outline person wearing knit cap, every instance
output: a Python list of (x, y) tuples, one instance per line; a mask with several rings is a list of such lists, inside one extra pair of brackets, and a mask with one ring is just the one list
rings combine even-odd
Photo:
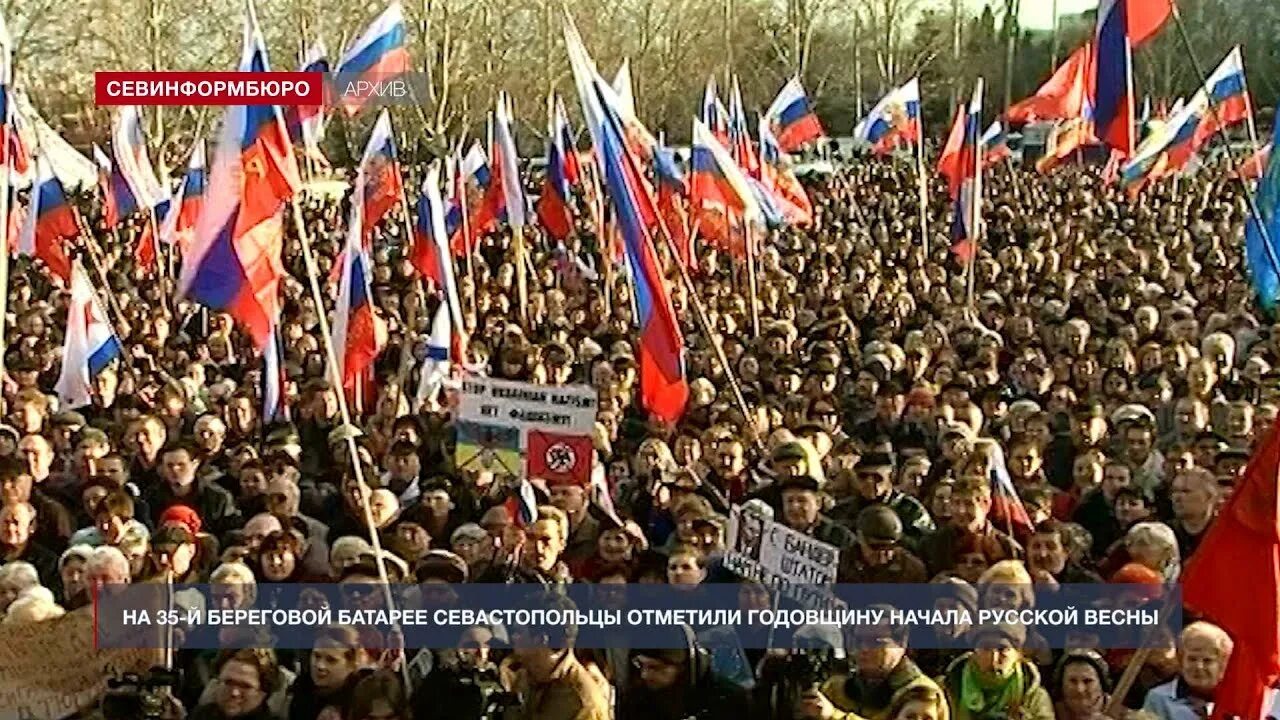
[(992, 720), (1015, 717), (1025, 720), (1054, 720), (1055, 716), (1050, 695), (1042, 685), (1039, 671), (1034, 664), (1024, 657), (1022, 648), (1026, 641), (1027, 628), (1016, 624), (989, 624), (973, 628), (969, 635), (977, 649), (956, 659), (943, 674), (942, 683), (955, 720)]
[(193, 508), (185, 505), (175, 505), (168, 508), (162, 513), (157, 524), (159, 529), (169, 525), (178, 525), (187, 529), (192, 536), (198, 535), (202, 528), (201, 518)]

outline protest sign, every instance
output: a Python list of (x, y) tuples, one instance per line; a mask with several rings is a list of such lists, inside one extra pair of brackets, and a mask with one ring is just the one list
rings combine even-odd
[(734, 506), (731, 510), (726, 543), (725, 567), (734, 573), (780, 591), (782, 595), (808, 606), (825, 606), (829, 604), (822, 589), (834, 583), (839, 565), (839, 552), (838, 548), (803, 534), (777, 522)]
[(95, 649), (93, 613), (89, 607), (47, 622), (0, 624), (0, 720), (56, 720), (95, 706), (105, 691), (107, 679), (126, 672), (145, 673), (163, 660), (162, 651), (154, 649)]
[(598, 401), (596, 389), (586, 385), (550, 386), (470, 376), (461, 383), (457, 419), (459, 427), (467, 428), (466, 441), (460, 436), (458, 444), (458, 467), (478, 464), (496, 472), (523, 477), (541, 478), (551, 483), (589, 484), (592, 464), (592, 437)]

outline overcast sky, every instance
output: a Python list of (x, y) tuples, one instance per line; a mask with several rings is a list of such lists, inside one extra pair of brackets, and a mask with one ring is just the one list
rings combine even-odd
[[(1020, 23), (1025, 27), (1039, 29), (1051, 29), (1053, 17), (1053, 0), (1031, 0), (1022, 3)], [(1069, 15), (1076, 14), (1098, 6), (1098, 0), (1058, 0), (1058, 10), (1060, 15)]]

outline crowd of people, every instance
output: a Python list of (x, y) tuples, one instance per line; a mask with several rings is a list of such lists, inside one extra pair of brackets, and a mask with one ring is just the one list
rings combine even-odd
[[(928, 250), (921, 246), (912, 164), (860, 156), (806, 181), (817, 217), (813, 227), (774, 229), (760, 244), (754, 308), (743, 263), (706, 242), (697, 245), (696, 300), (672, 270), (669, 287), (684, 332), (690, 405), (675, 425), (653, 421), (639, 405), (634, 314), (625, 272), (609, 287), (576, 271), (534, 229), (527, 304), (520, 308), (509, 232), (484, 237), (459, 280), (470, 370), (532, 383), (590, 383), (600, 398), (593, 442), (617, 513), (594, 512), (588, 487), (533, 481), (539, 505), (531, 523), (509, 509), (513, 479), (455, 464), (449, 392), (414, 407), (410, 367), (422, 358), (437, 293), (419, 290), (398, 222), (375, 230), (373, 299), (392, 340), (377, 362), (377, 395), (349, 425), (340, 421), (339, 390), (328, 380), (317, 306), (309, 293), (300, 240), (287, 228), (281, 328), (291, 421), (262, 421), (262, 360), (230, 318), (175, 297), (173, 277), (135, 269), (132, 246), (140, 226), (93, 234), (103, 249), (123, 358), (98, 376), (90, 407), (59, 408), (55, 394), (68, 297), (39, 269), (19, 259), (10, 280), (0, 452), (0, 610), (6, 623), (46, 622), (91, 604), (91, 588), (112, 583), (211, 582), (226, 608), (260, 604), (259, 583), (377, 583), (379, 571), (366, 505), (392, 583), (738, 583), (743, 604), (769, 605), (769, 590), (723, 569), (726, 517), (736, 503), (840, 549), (839, 583), (935, 583), (946, 587), (949, 606), (976, 609), (996, 589), (1022, 585), (1014, 606), (1031, 607), (1038, 593), (1071, 583), (1167, 584), (1176, 580), (1278, 409), (1280, 332), (1255, 306), (1240, 249), (1245, 206), (1237, 186), (1210, 172), (1150, 187), (1135, 201), (1100, 181), (1099, 168), (1072, 165), (1045, 177), (1007, 162), (989, 175), (971, 305), (964, 266), (947, 248), (950, 206), (940, 188), (930, 197)], [(606, 650), (574, 646), (575, 628), (469, 627), (452, 650), (369, 650), (355, 627), (327, 627), (311, 650), (178, 651), (169, 717), (316, 720), (519, 718), (538, 720), (805, 718), (811, 720), (1094, 720), (1105, 712), (1133, 650), (1039, 647), (1027, 626), (935, 628), (969, 636), (972, 651), (917, 649), (909, 633), (860, 628), (861, 635), (794, 649), (746, 649), (743, 667), (732, 673), (700, 645), (696, 627), (678, 648)], [(1169, 720), (1205, 718), (1233, 643), (1221, 629), (1199, 620), (1150, 655), (1113, 713)], [(325, 278), (343, 242), (343, 203), (307, 197), (302, 208)], [(1031, 520), (1029, 528), (993, 513), (992, 472), (1006, 468)], [(585, 257), (596, 253), (595, 228), (584, 217), (567, 250)], [(704, 304), (714, 338), (693, 321), (694, 300)], [(716, 346), (722, 347), (746, 406), (736, 400)], [(95, 229), (98, 202), (76, 199)]]

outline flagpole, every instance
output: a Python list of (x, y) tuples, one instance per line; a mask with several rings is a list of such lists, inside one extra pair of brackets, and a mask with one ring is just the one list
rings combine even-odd
[[(676, 262), (676, 266), (695, 312), (695, 319), (716, 353), (716, 357), (724, 371), (735, 401), (747, 419), (752, 417), (752, 412), (746, 401), (734, 371), (724, 351), (723, 346), (707, 317), (693, 280), (682, 263)], [(678, 258), (678, 253), (665, 219), (658, 212), (657, 217), (657, 226), (669, 252)], [(621, 155), (631, 171), (638, 177), (644, 176), (630, 151), (623, 147)], [(652, 188), (641, 182), (638, 192), (643, 192), (648, 202), (656, 208), (657, 202)], [(758, 449), (764, 450), (764, 441), (753, 433), (753, 442)]]
[[(1250, 140), (1252, 152), (1256, 155), (1260, 149), (1259, 141), (1256, 126), (1254, 105), (1247, 81), (1247, 73), (1242, 72), (1242, 82), (1245, 95), (1245, 99), (1248, 104), (1248, 111), (1246, 117), (1246, 125)], [(1243, 70), (1243, 57), (1241, 65)]]
[(757, 283), (756, 262), (755, 241), (749, 221), (744, 215), (742, 222), (742, 229), (746, 251), (748, 286), (753, 336), (758, 338), (760, 334), (759, 301), (757, 291)]
[[(319, 280), (309, 235), (306, 230), (296, 193), (290, 199), (294, 224), (299, 235), (310, 291), (316, 307), (318, 323), (327, 359), (328, 371), (335, 386), (340, 415), (344, 426), (353, 426), (343, 387)], [(393, 611), (396, 605), (391, 590), (380, 538), (370, 505), (371, 490), (365, 479), (358, 446), (352, 433), (344, 433), (352, 472), (361, 493), (361, 505), (375, 556), (375, 563), (388, 609)], [(404, 680), (409, 681), (408, 663), (402, 658), (401, 669)], [(395, 623), (395, 629), (403, 636), (399, 623)]]
[[(1208, 111), (1212, 114), (1217, 134), (1226, 147), (1226, 155), (1235, 177), (1240, 184), (1250, 212), (1262, 237), (1264, 247), (1273, 271), (1280, 275), (1280, 259), (1277, 255), (1269, 230), (1258, 207), (1255, 194), (1249, 182), (1240, 171), (1241, 166), (1236, 164), (1236, 160), (1230, 152), (1230, 142), (1222, 123), (1218, 121), (1216, 107), (1210, 102)], [(1195, 52), (1183, 20), (1177, 0), (1170, 0), (1171, 10), (1180, 38), (1206, 93), (1211, 93), (1209, 77)]]
[[(294, 222), (299, 238), (311, 293), (317, 312), (317, 318), (327, 359), (326, 365), (335, 385), (340, 415), (344, 425), (351, 426), (351, 417), (344, 393), (322, 293), (309, 235), (306, 230), (297, 193), (293, 193), (289, 200)], [(373, 516), (370, 503), (372, 492), (365, 480), (358, 447), (352, 433), (344, 433), (352, 471), (361, 495), (361, 506), (375, 556), (375, 563), (388, 610), (395, 611), (396, 605), (389, 581), (380, 537)], [(273, 106), (273, 115), (279, 131), (286, 138), (287, 132), (278, 108)], [(407, 686), (410, 680), (407, 658), (402, 657), (400, 665), (401, 675)], [(247, 8), (252, 28), (257, 29), (256, 14), (252, 0), (247, 0)], [(401, 624), (397, 622), (392, 624), (395, 631), (403, 638)]]
[[(974, 176), (970, 212), (970, 225), (973, 236), (971, 243), (971, 253), (968, 270), (967, 295), (967, 305), (970, 310), (975, 309), (976, 265), (978, 261), (982, 233), (981, 222), (981, 207), (983, 195), (982, 180), (982, 144), (979, 136), (974, 144)], [(974, 111), (973, 104), (978, 104), (977, 110), (980, 111), (984, 87), (984, 80), (979, 77), (975, 91), (976, 103), (971, 103), (970, 113)], [(977, 127), (981, 128), (980, 117), (967, 120)]]
[[(9, 236), (10, 196), (12, 181), (12, 166), (14, 159), (9, 149), (7, 132), (12, 128), (12, 102), (6, 102), (6, 109), (3, 124), (4, 133), (0, 133), (0, 141), (6, 143), (3, 152), (6, 159), (0, 175), (0, 294), (0, 382), (7, 376), (6, 357), (8, 348), (6, 326), (10, 268), (10, 240)], [(8, 62), (7, 58), (0, 58), (0, 62)], [(0, 92), (9, 92), (7, 87), (0, 90)]]
[(921, 242), (926, 261), (930, 254), (930, 246), (928, 228), (928, 198), (927, 181), (925, 175), (923, 141), (923, 133), (922, 128), (916, 144), (916, 160), (919, 214), (919, 224), (921, 232)]
[[(412, 334), (416, 332), (417, 314), (416, 310), (411, 313), (406, 312), (402, 329), (403, 337), (400, 362), (396, 377), (395, 387), (401, 394), (401, 398), (405, 398), (404, 387), (412, 355)], [(396, 169), (401, 178), (400, 216), (405, 236), (405, 248), (415, 241), (409, 216), (407, 195), (404, 185), (404, 173), (400, 171), (398, 161)], [(419, 299), (418, 305), (425, 310), (425, 294), (421, 275), (415, 272), (411, 290)], [(441, 262), (452, 262), (452, 258), (441, 258)], [(448, 303), (447, 292), (444, 301)], [(462, 308), (458, 308), (460, 314)], [(465, 331), (460, 328), (459, 332)]]

